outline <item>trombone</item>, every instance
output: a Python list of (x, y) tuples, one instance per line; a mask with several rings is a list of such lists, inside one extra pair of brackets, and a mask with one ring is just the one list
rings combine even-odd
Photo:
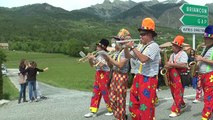
[(118, 43), (123, 43), (136, 41), (140, 41), (140, 39), (132, 39), (128, 40), (118, 41), (115, 42)]

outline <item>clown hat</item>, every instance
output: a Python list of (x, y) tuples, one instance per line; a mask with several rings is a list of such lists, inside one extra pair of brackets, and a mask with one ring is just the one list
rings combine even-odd
[(118, 32), (117, 36), (113, 36), (113, 38), (115, 38), (117, 40), (122, 40), (131, 39), (131, 35), (129, 31), (123, 28), (124, 29), (122, 29)]
[(182, 47), (182, 46), (184, 42), (184, 37), (180, 35), (177, 35), (172, 43), (172, 44), (176, 45), (180, 47)]
[(210, 25), (205, 28), (204, 37), (209, 38), (211, 38), (212, 40), (213, 36), (213, 25)]
[(155, 31), (155, 24), (154, 20), (153, 20), (150, 18), (146, 18), (142, 21), (141, 26), (142, 27), (138, 28), (139, 33), (140, 32), (151, 32), (152, 33), (154, 37), (158, 35), (157, 34)]
[(106, 49), (109, 44), (109, 41), (106, 39), (101, 39), (101, 41), (95, 45), (102, 47), (100, 48), (102, 48), (107, 51)]

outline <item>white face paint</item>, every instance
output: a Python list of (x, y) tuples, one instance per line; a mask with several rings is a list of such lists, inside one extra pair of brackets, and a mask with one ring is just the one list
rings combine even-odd
[(114, 49), (116, 45), (117, 44), (113, 43), (111, 45)]

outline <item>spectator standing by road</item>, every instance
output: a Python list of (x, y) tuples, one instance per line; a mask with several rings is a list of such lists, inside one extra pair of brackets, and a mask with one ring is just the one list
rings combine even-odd
[(18, 72), (19, 77), (19, 81), (20, 87), (19, 96), (18, 103), (21, 103), (21, 99), (23, 98), (23, 102), (27, 102), (26, 97), (26, 88), (27, 84), (26, 79), (26, 73), (24, 73), (25, 69), (27, 65), (28, 64), (26, 59), (22, 59), (20, 62), (19, 67), (19, 74)]
[(25, 69), (23, 73), (26, 74), (27, 72), (27, 79), (29, 90), (29, 98), (31, 103), (33, 100), (33, 94), (35, 98), (35, 102), (39, 101), (38, 100), (37, 98), (36, 85), (36, 78), (38, 70), (40, 72), (48, 71), (46, 70), (48, 70), (47, 66), (45, 69), (41, 69), (37, 68), (37, 63), (35, 61), (31, 61), (33, 62), (30, 62), (30, 66), (29, 66)]

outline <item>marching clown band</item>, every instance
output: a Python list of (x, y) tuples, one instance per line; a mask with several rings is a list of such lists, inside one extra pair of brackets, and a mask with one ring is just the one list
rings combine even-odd
[[(95, 78), (93, 89), (93, 95), (91, 99), (90, 112), (84, 115), (86, 118), (97, 116), (99, 106), (102, 96), (103, 96), (108, 112), (104, 115), (114, 115), (115, 119), (120, 120), (127, 120), (128, 118), (126, 111), (126, 100), (128, 84), (128, 77), (131, 65), (131, 73), (134, 73), (133, 83), (130, 90), (130, 98), (128, 108), (129, 106), (130, 115), (132, 120), (156, 120), (155, 113), (155, 104), (158, 98), (156, 92), (158, 82), (159, 66), (161, 61), (160, 48), (155, 39), (157, 35), (155, 27), (156, 27), (154, 20), (150, 18), (144, 18), (142, 22), (141, 26), (138, 30), (140, 37), (140, 43), (136, 47), (133, 40), (132, 40), (130, 32), (126, 29), (121, 29), (116, 36), (112, 36), (112, 45), (115, 49), (114, 55), (109, 55), (107, 52), (107, 48), (110, 43), (107, 39), (101, 39), (96, 48), (97, 55), (89, 54), (88, 55), (89, 64), (96, 69)], [(171, 43), (172, 45), (172, 53), (169, 58), (164, 67), (166, 70), (169, 86), (173, 100), (173, 103), (171, 107), (171, 113), (167, 113), (170, 118), (177, 117), (187, 108), (187, 106), (183, 99), (184, 91), (188, 77), (188, 55), (183, 49), (184, 37), (178, 34)], [(204, 107), (202, 111), (202, 120), (209, 120), (213, 111), (213, 25), (210, 25), (205, 28), (204, 36), (203, 37), (205, 46), (201, 55), (195, 55), (199, 85), (199, 90), (203, 89), (204, 93)], [(200, 98), (195, 97), (200, 101)]]

